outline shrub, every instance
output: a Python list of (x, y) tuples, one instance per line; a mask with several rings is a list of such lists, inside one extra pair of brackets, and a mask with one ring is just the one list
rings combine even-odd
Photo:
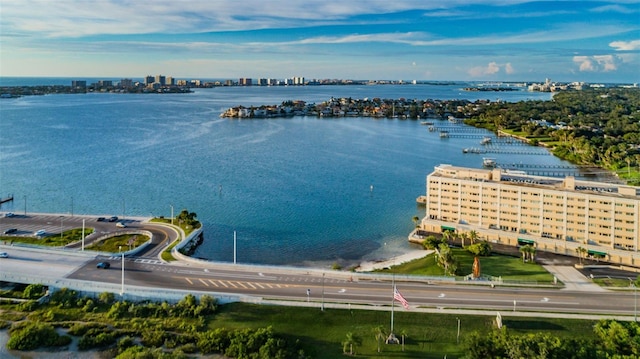
[(10, 337), (7, 343), (7, 347), (10, 349), (19, 350), (33, 350), (41, 347), (45, 347), (65, 345), (69, 343), (69, 340), (61, 339), (52, 325), (43, 323), (27, 322), (27, 323), (14, 326), (10, 331)]
[(98, 298), (98, 302), (102, 304), (112, 304), (115, 300), (115, 296), (113, 293), (107, 292), (103, 292), (99, 294)]
[(26, 299), (37, 299), (44, 295), (45, 289), (45, 287), (41, 284), (30, 284), (24, 289), (22, 297)]
[(99, 323), (76, 323), (69, 328), (68, 333), (69, 334), (75, 336), (80, 336), (85, 335), (88, 331), (92, 329), (105, 330), (107, 329), (107, 326), (103, 324)]
[(80, 339), (78, 343), (78, 350), (86, 350), (95, 348), (99, 348), (111, 345), (116, 342), (117, 336), (114, 332), (103, 329), (98, 328), (94, 328), (87, 331)]
[(51, 294), (51, 303), (59, 306), (62, 308), (70, 308), (77, 304), (78, 299), (78, 295), (76, 291), (67, 288), (63, 288)]
[(39, 304), (37, 301), (33, 300), (29, 300), (29, 301), (21, 303), (17, 307), (18, 310), (24, 312), (32, 312), (36, 309), (38, 308)]

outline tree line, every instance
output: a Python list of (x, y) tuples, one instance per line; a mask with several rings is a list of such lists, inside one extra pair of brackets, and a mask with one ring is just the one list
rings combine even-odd
[(543, 143), (551, 148), (555, 156), (578, 165), (595, 166), (601, 167), (627, 177), (630, 184), (640, 185), (640, 88), (604, 88), (556, 93), (550, 101), (523, 101), (515, 103), (493, 102), (476, 108), (467, 114), (465, 123), (473, 126), (486, 128), (495, 132), (502, 131), (527, 138), (532, 145)]

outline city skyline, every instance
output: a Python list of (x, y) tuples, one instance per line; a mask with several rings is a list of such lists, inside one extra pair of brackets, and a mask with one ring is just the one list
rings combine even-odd
[(565, 1), (555, 2), (511, 1), (356, 1), (246, 1), (240, 4), (229, 1), (70, 1), (0, 0), (0, 76), (115, 77), (136, 77), (149, 73), (172, 73), (177, 78), (290, 78), (296, 76), (311, 78), (459, 81), (542, 81), (545, 77), (557, 81), (613, 82), (626, 83), (640, 82), (640, 1)]

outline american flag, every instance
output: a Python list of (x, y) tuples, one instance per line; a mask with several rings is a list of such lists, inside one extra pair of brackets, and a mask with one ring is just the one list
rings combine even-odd
[(409, 304), (408, 302), (398, 290), (394, 286), (394, 299), (400, 302), (405, 309), (409, 309)]

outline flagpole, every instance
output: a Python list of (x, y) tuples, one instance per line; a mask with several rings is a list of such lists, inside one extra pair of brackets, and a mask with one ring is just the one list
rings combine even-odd
[(392, 281), (392, 290), (391, 315), (391, 321), (390, 332), (393, 333), (394, 325), (394, 305), (395, 297), (394, 299), (395, 289), (395, 274), (393, 274)]

